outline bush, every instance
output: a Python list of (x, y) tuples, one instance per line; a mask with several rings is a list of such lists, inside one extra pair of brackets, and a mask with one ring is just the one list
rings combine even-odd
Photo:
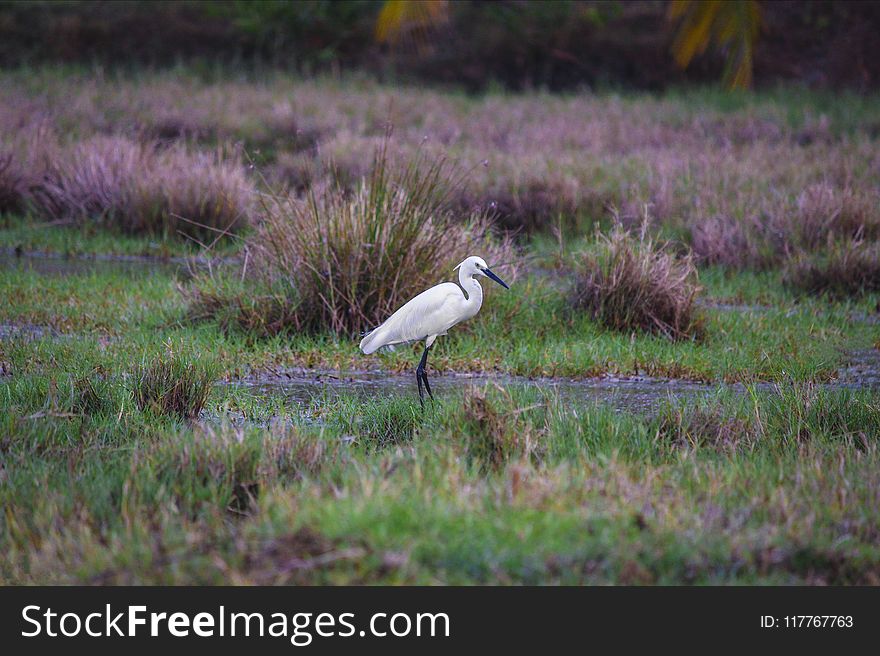
[(41, 124), (20, 125), (20, 119), (14, 111), (10, 115), (4, 112), (4, 108), (0, 108), (0, 167), (0, 213), (20, 214), (26, 211), (31, 203), (33, 190), (39, 185), (48, 162), (52, 160), (55, 154), (54, 141)]
[(880, 291), (880, 242), (869, 242), (853, 240), (848, 240), (834, 244), (824, 253), (813, 254), (801, 252), (790, 259), (784, 271), (784, 281), (788, 286), (809, 294), (824, 294), (839, 298)]
[(161, 150), (154, 144), (136, 142), (123, 137), (96, 137), (62, 149), (50, 164), (42, 182), (34, 192), (38, 211), (49, 219), (66, 219), (79, 222), (100, 221), (127, 232), (156, 234), (180, 232), (190, 235), (211, 235), (221, 231), (236, 232), (247, 223), (253, 199), (253, 188), (238, 163), (219, 154), (195, 153), (180, 145)]
[(592, 317), (610, 329), (624, 331), (643, 331), (662, 335), (675, 340), (696, 337), (701, 333), (702, 321), (696, 310), (694, 302), (701, 289), (698, 283), (697, 270), (690, 255), (678, 258), (664, 245), (658, 245), (643, 231), (637, 239), (617, 225), (609, 236), (599, 235), (599, 243), (596, 252), (587, 254), (576, 277), (570, 303), (577, 309), (588, 311)]
[(149, 411), (182, 419), (196, 419), (204, 407), (211, 390), (214, 377), (213, 371), (203, 364), (185, 358), (170, 345), (168, 351), (155, 359), (148, 365), (145, 361), (133, 373), (133, 396), (138, 407), (143, 411)]
[(241, 278), (248, 278), (248, 283), (233, 290), (234, 285), (202, 275), (191, 292), (194, 317), (238, 317), (237, 324), (271, 334), (286, 330), (329, 330), (352, 337), (377, 325), (418, 292), (452, 275), (454, 266), (471, 254), (479, 254), (495, 266), (511, 262), (515, 255), (510, 241), (493, 238), (489, 219), (483, 215), (474, 215), (464, 222), (457, 221), (445, 203), (449, 192), (461, 179), (444, 158), (428, 161), (421, 153), (400, 168), (390, 169), (384, 146), (377, 150), (370, 175), (349, 192), (334, 184), (319, 190), (311, 186), (305, 198), (264, 195), (254, 236), (249, 241)]

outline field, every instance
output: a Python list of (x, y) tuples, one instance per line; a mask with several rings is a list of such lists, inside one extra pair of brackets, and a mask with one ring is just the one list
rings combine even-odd
[[(740, 95), (708, 89), (665, 93), (464, 93), (381, 85), (362, 78), (303, 80), (282, 76), (212, 80), (183, 71), (125, 77), (51, 68), (0, 73), (0, 501), (0, 582), (7, 584), (83, 583), (454, 584), (654, 584), (763, 583), (880, 584), (880, 98), (788, 88)], [(453, 266), (470, 254), (482, 254), (512, 288), (488, 287), (481, 313), (438, 340), (428, 365), (438, 402), (420, 406), (413, 374), (421, 345), (366, 357), (357, 350), (358, 335), (423, 288), (454, 277)]]

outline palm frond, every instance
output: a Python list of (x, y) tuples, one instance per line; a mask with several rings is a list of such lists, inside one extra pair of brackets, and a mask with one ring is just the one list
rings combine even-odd
[(449, 0), (388, 0), (384, 3), (377, 20), (375, 38), (379, 43), (397, 46), (412, 43), (421, 48), (427, 40), (430, 32), (446, 22), (449, 16)]
[(673, 55), (679, 67), (686, 68), (696, 56), (704, 53), (711, 45), (725, 57), (724, 82), (730, 88), (747, 88), (752, 84), (754, 46), (760, 32), (762, 23), (760, 3), (756, 0), (671, 0), (668, 13), (669, 19), (678, 24), (672, 46)]

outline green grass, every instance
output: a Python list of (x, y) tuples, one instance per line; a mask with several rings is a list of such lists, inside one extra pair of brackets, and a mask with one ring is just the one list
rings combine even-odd
[[(875, 396), (789, 387), (755, 401), (721, 396), (715, 400), (726, 415), (739, 417), (761, 436), (745, 451), (730, 452), (710, 446), (684, 446), (662, 438), (666, 419), (617, 414), (601, 406), (571, 409), (538, 392), (468, 391), (423, 415), (414, 401), (363, 401), (346, 396), (327, 408), (323, 427), (292, 422), (272, 430), (156, 423), (135, 408), (102, 410), (93, 416), (34, 415), (39, 398), (20, 384), (4, 394), (4, 468), (0, 497), (8, 510), (3, 524), (0, 575), (5, 583), (49, 582), (150, 583), (218, 582), (303, 583), (726, 583), (775, 582), (876, 583), (880, 558), (876, 544), (879, 411)], [(482, 429), (460, 407), (476, 394), (492, 409), (505, 429), (535, 440), (529, 453), (513, 451), (490, 467), (467, 454)], [(292, 570), (283, 564), (329, 553), (335, 556)], [(345, 440), (353, 427), (363, 439)], [(63, 433), (76, 436), (72, 442), (55, 439)]]
[[(654, 181), (673, 180), (675, 200), (658, 235), (679, 242), (689, 235), (684, 210), (760, 212), (762, 200), (796, 196), (806, 184), (847, 172), (862, 192), (878, 113), (875, 96), (837, 98), (789, 89), (745, 95), (680, 90), (658, 98), (606, 94), (584, 100), (586, 107), (623, 109), (664, 148), (642, 147), (625, 139), (624, 122), (596, 132), (618, 148), (571, 153), (546, 171), (549, 178), (571, 166), (578, 188), (595, 187), (561, 241), (541, 232), (522, 242), (525, 260), (541, 270), (522, 274), (509, 291), (489, 286), (481, 313), (436, 342), (428, 374), (453, 371), (584, 378), (611, 373), (707, 380), (707, 395), (696, 402), (659, 400), (641, 413), (561, 399), (538, 385), (470, 387), (467, 381), (421, 409), (415, 391), (404, 397), (319, 392), (307, 403), (228, 382), (290, 367), (413, 372), (420, 345), (368, 358), (333, 332), (287, 333), (264, 339), (217, 321), (192, 321), (182, 288), (190, 283), (170, 266), (133, 269), (99, 262), (84, 268), (60, 258), (54, 274), (18, 260), (0, 272), (0, 584), (105, 583), (451, 583), (880, 584), (880, 397), (875, 387), (855, 390), (824, 386), (852, 352), (880, 347), (872, 317), (880, 300), (877, 292), (846, 300), (801, 295), (783, 284), (783, 272), (699, 267), (701, 336), (691, 341), (607, 330), (566, 303), (578, 254), (592, 247), (592, 221), (610, 227), (604, 203), (630, 198), (633, 184), (652, 194)], [(312, 116), (354, 88), (357, 103), (326, 119), (339, 124), (346, 115), (361, 137), (387, 118), (374, 83), (326, 81), (316, 85), (281, 79), (238, 88), (244, 109), (201, 99), (201, 121), (251, 147), (290, 127), (267, 125), (263, 112), (304, 84), (315, 94)], [(49, 226), (15, 216), (0, 218), (0, 250), (61, 255), (134, 255), (161, 258), (199, 256), (199, 247), (172, 234), (153, 239), (127, 237), (91, 227)], [(476, 110), (493, 127), (505, 93), (473, 98), (458, 94), (431, 102), (455, 120)], [(49, 72), (5, 75), (64, 108), (71, 83)], [(407, 109), (425, 101), (421, 91), (399, 88), (402, 128), (420, 136), (438, 120)], [(703, 156), (704, 150), (732, 158), (699, 164), (717, 178), (661, 165)], [(135, 78), (139, 92), (152, 99), (151, 81), (178, 99), (179, 79)], [(497, 175), (515, 180), (541, 162), (515, 149), (516, 166)], [(76, 111), (59, 113), (65, 130), (90, 134)], [(761, 130), (783, 133), (786, 148), (765, 151)], [(801, 129), (814, 135), (818, 145), (808, 159), (796, 144)], [(567, 101), (548, 97), (522, 105), (543, 110)], [(238, 242), (229, 242), (211, 255), (237, 255)], [(679, 147), (679, 135), (697, 134), (689, 152)], [(711, 142), (716, 126), (733, 146)], [(453, 271), (437, 271), (437, 281), (453, 279)], [(496, 151), (490, 173), (506, 160)], [(472, 116), (469, 139), (481, 132)], [(140, 119), (154, 120), (147, 104)]]
[[(880, 409), (876, 392), (824, 391), (806, 381), (828, 377), (851, 349), (869, 348), (875, 332), (849, 315), (870, 310), (874, 297), (844, 304), (790, 296), (775, 273), (702, 272), (709, 300), (767, 307), (733, 310), (708, 307), (705, 340), (677, 343), (655, 337), (620, 335), (566, 313), (561, 283), (527, 277), (506, 293), (493, 289), (480, 315), (439, 342), (431, 357), (434, 368), (584, 376), (602, 371), (649, 372), (710, 378), (778, 381), (776, 389), (749, 387), (744, 395), (722, 389), (695, 408), (662, 402), (648, 415), (620, 413), (602, 405), (569, 405), (538, 389), (465, 390), (420, 410), (415, 395), (396, 399), (319, 396), (302, 408), (278, 395), (259, 396), (235, 386), (212, 386), (199, 422), (137, 406), (136, 367), (173, 348), (181, 362), (204, 363), (216, 379), (236, 379), (251, 370), (291, 365), (412, 369), (415, 350), (370, 359), (357, 354), (354, 344), (328, 336), (287, 335), (260, 341), (209, 323), (191, 324), (171, 273), (140, 277), (110, 270), (55, 277), (17, 268), (0, 271), (0, 324), (52, 326), (60, 336), (15, 336), (0, 342), (0, 463), (0, 501), (7, 510), (0, 522), (0, 581), (7, 583), (758, 583), (878, 583), (880, 552), (877, 548)], [(294, 558), (306, 564), (297, 570), (284, 567)]]
[[(89, 256), (95, 254), (115, 256), (139, 256), (159, 258), (189, 257), (199, 255), (202, 247), (192, 240), (182, 239), (177, 233), (153, 238), (135, 237), (121, 234), (90, 224), (77, 226), (52, 224), (37, 220), (13, 216), (5, 216), (0, 219), (0, 249), (11, 251), (18, 249), (24, 254), (46, 254), (70, 256)], [(222, 255), (233, 246), (229, 239), (217, 244), (212, 253)]]
[[(648, 375), (718, 381), (781, 380), (825, 380), (845, 361), (847, 351), (870, 348), (875, 335), (870, 324), (852, 320), (853, 314), (871, 310), (874, 296), (855, 302), (830, 303), (820, 300), (789, 298), (774, 277), (742, 274), (734, 280), (712, 273), (705, 279), (709, 301), (754, 303), (777, 302), (772, 306), (742, 310), (705, 307), (705, 336), (697, 341), (671, 342), (663, 337), (607, 331), (587, 317), (571, 313), (565, 302), (565, 292), (550, 282), (530, 277), (520, 281), (509, 291), (490, 289), (482, 312), (468, 323), (457, 327), (433, 348), (430, 365), (434, 371), (494, 371), (518, 375), (586, 377), (608, 373)], [(293, 366), (352, 369), (381, 368), (396, 371), (412, 369), (417, 347), (402, 349), (390, 354), (368, 357), (357, 352), (356, 343), (327, 334), (292, 334), (257, 340), (237, 330), (223, 331), (211, 323), (194, 324), (186, 319), (186, 306), (172, 274), (159, 271), (148, 277), (98, 271), (72, 276), (45, 276), (30, 270), (8, 269), (0, 272), (0, 294), (8, 301), (0, 309), (0, 324), (47, 327), (68, 335), (64, 339), (24, 345), (8, 344), (2, 347), (4, 357), (18, 373), (59, 366), (56, 352), (79, 348), (87, 351), (95, 339), (102, 349), (88, 354), (90, 365), (112, 368), (114, 362), (138, 360), (146, 350), (157, 351), (169, 338), (187, 343), (196, 351), (217, 358), (223, 377), (234, 378), (249, 370)]]

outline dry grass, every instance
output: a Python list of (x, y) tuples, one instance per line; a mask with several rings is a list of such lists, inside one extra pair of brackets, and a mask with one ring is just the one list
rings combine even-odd
[(690, 254), (679, 258), (664, 245), (659, 245), (642, 231), (638, 238), (618, 225), (607, 237), (600, 234), (598, 250), (585, 255), (575, 282), (570, 301), (576, 309), (585, 310), (606, 327), (621, 331), (642, 331), (659, 334), (675, 340), (698, 337), (701, 331), (701, 320), (694, 303), (700, 289), (696, 268)]
[(183, 433), (153, 444), (142, 456), (159, 478), (188, 482), (189, 487), (181, 490), (178, 503), (182, 508), (199, 497), (192, 491), (201, 488), (212, 489), (215, 496), (221, 500), (220, 507), (234, 513), (242, 513), (254, 508), (263, 490), (280, 481), (290, 483), (318, 473), (330, 462), (340, 458), (338, 444), (302, 434), (292, 426), (274, 427), (271, 439), (256, 439), (241, 427), (209, 425), (194, 425), (192, 433)]
[(815, 250), (835, 240), (868, 238), (873, 239), (880, 237), (880, 194), (866, 191), (858, 192), (850, 187), (836, 188), (824, 182), (808, 186), (798, 197), (796, 204), (796, 211), (792, 216), (791, 224), (785, 232), (794, 236), (795, 245), (808, 250)]
[(24, 211), (27, 192), (26, 177), (11, 152), (0, 151), (0, 214), (7, 213), (19, 213)]
[(827, 294), (832, 297), (858, 296), (863, 294), (880, 291), (880, 242), (871, 242), (856, 240), (848, 240), (833, 244), (824, 252), (816, 254), (800, 252), (787, 263), (784, 273), (785, 283), (795, 289), (811, 294)]
[(255, 234), (249, 240), (243, 278), (248, 277), (250, 294), (245, 300), (209, 280), (198, 281), (193, 293), (193, 313), (197, 316), (238, 316), (238, 325), (262, 332), (329, 329), (340, 334), (354, 335), (372, 328), (424, 288), (452, 275), (453, 267), (470, 254), (479, 254), (496, 266), (512, 263), (514, 252), (510, 242), (492, 237), (489, 219), (477, 214), (462, 222), (447, 208), (448, 193), (458, 182), (457, 172), (446, 160), (418, 156), (400, 166), (390, 165), (384, 145), (377, 151), (370, 174), (351, 193), (337, 186), (310, 189), (307, 197), (264, 195)]
[(763, 268), (774, 259), (772, 252), (768, 253), (764, 232), (757, 223), (736, 220), (726, 215), (709, 217), (692, 226), (690, 235), (692, 251), (699, 260), (706, 264), (718, 264), (732, 268)]
[(836, 185), (825, 181), (808, 185), (792, 200), (781, 199), (768, 195), (755, 204), (756, 211), (742, 218), (736, 218), (732, 213), (707, 217), (689, 226), (693, 252), (704, 262), (736, 268), (767, 268), (781, 265), (794, 253), (817, 253), (831, 249), (835, 243), (848, 240), (875, 239), (880, 235), (880, 198), (875, 191), (854, 188), (848, 184)]
[[(567, 95), (486, 95), (472, 100), (428, 90), (356, 82), (298, 81), (279, 77), (267, 85), (235, 81), (206, 83), (184, 77), (147, 76), (134, 82), (110, 82), (87, 76), (46, 80), (41, 91), (11, 75), (0, 103), (0, 133), (28, 130), (36, 118), (77, 142), (101, 135), (185, 148), (212, 148), (232, 142), (242, 143), (274, 185), (286, 185), (297, 195), (336, 181), (351, 191), (370, 173), (372, 156), (389, 123), (394, 125), (396, 148), (406, 158), (426, 140), (431, 149), (446, 152), (468, 170), (467, 180), (449, 194), (450, 207), (496, 213), (498, 225), (513, 230), (542, 230), (563, 220), (578, 226), (608, 216), (608, 206), (621, 208), (620, 219), (630, 228), (643, 217), (642, 206), (649, 205), (653, 227), (664, 226), (691, 237), (695, 256), (727, 266), (766, 268), (780, 265), (793, 252), (826, 248), (826, 239), (876, 238), (880, 230), (880, 209), (875, 179), (880, 159), (873, 131), (877, 118), (870, 101), (847, 98), (847, 113), (831, 113), (798, 96), (749, 100), (743, 107), (728, 112), (698, 98), (630, 98), (582, 93)], [(189, 218), (210, 223), (200, 212), (185, 208)], [(31, 163), (15, 165), (30, 177)]]
[(235, 232), (247, 224), (253, 200), (253, 188), (238, 162), (220, 154), (193, 152), (181, 145), (160, 149), (154, 144), (138, 142), (122, 137), (97, 137), (60, 149), (51, 161), (39, 185), (31, 191), (38, 212), (51, 220), (98, 221), (128, 233), (180, 233), (198, 235), (212, 234), (215, 230)]
[(55, 153), (55, 141), (45, 126), (40, 124), (4, 124), (0, 119), (0, 213), (20, 214), (26, 212), (32, 204), (34, 189), (38, 187), (44, 176), (47, 165)]

